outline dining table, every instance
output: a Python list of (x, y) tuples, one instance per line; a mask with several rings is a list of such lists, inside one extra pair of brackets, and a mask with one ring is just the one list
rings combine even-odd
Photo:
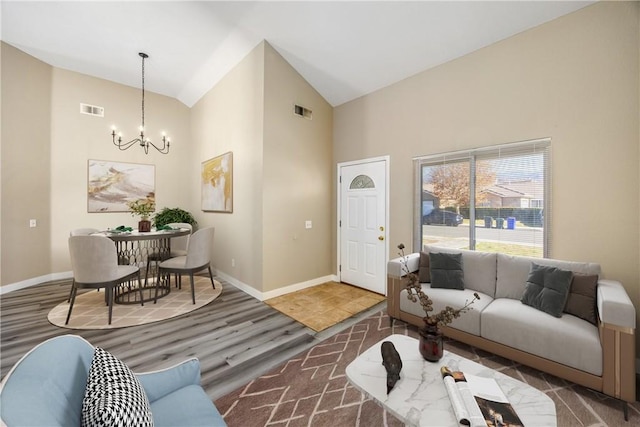
[[(160, 230), (154, 229), (148, 232), (142, 232), (136, 229), (129, 231), (122, 231), (114, 229), (110, 229), (93, 234), (102, 235), (115, 242), (119, 264), (137, 266), (149, 273), (146, 267), (150, 257), (155, 261), (160, 262), (170, 257), (171, 249), (171, 239), (177, 237), (190, 234), (190, 230), (186, 228), (164, 229)], [(168, 278), (156, 287), (156, 269), (157, 265), (154, 265), (149, 278), (145, 277), (143, 288), (143, 302), (152, 301), (155, 297), (156, 288), (158, 292), (158, 299), (171, 293)], [(141, 304), (138, 290), (131, 285), (131, 289), (122, 289), (116, 294), (114, 302), (121, 304)]]

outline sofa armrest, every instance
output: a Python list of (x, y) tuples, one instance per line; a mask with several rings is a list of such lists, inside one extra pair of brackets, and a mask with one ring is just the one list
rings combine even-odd
[(635, 351), (636, 344), (635, 335), (635, 328), (636, 322), (635, 309), (628, 295), (620, 282), (612, 280), (599, 280), (597, 290), (597, 306), (600, 319), (600, 337), (603, 350), (603, 362), (602, 389), (603, 393), (628, 402), (635, 402), (636, 398)]
[(624, 288), (620, 282), (612, 280), (599, 280), (597, 290), (597, 306), (600, 319), (603, 323), (617, 326), (623, 328), (635, 329), (636, 323), (636, 316), (634, 306)]
[[(389, 260), (387, 266), (387, 275), (391, 277), (398, 278), (402, 277), (407, 274), (403, 269), (401, 259), (402, 261), (402, 256), (394, 259)], [(410, 272), (415, 272), (419, 270), (420, 254), (418, 253), (413, 253), (406, 256), (407, 262), (407, 267)]]
[[(388, 261), (387, 266), (387, 313), (392, 319), (396, 318), (400, 318), (400, 303), (399, 305), (400, 292), (405, 289), (407, 280), (404, 276), (406, 276), (406, 271), (404, 271), (402, 263), (402, 256)], [(419, 269), (420, 253), (413, 253), (406, 256), (406, 264), (409, 272), (414, 272)]]
[(175, 391), (190, 385), (200, 385), (200, 366), (198, 358), (192, 358), (173, 366), (162, 370), (136, 374), (142, 385), (151, 403)]

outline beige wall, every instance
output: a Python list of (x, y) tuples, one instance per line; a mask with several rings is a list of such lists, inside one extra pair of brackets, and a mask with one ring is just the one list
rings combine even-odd
[[(192, 144), (189, 123), (189, 109), (177, 100), (145, 91), (145, 134), (154, 141), (159, 141), (162, 131), (166, 131), (173, 141), (169, 155), (163, 155), (151, 148), (146, 156), (141, 147), (135, 146), (125, 151), (118, 150), (112, 143), (111, 126), (115, 125), (127, 141), (137, 136), (141, 112), (141, 93), (139, 89), (60, 69), (54, 67), (52, 84), (51, 147), (51, 174), (50, 178), (51, 210), (51, 240), (52, 272), (70, 271), (67, 241), (69, 230), (76, 227), (114, 228), (120, 225), (136, 227), (140, 218), (129, 213), (87, 213), (87, 163), (89, 159), (105, 160), (155, 165), (156, 206), (158, 210), (164, 207), (181, 207), (194, 213), (192, 199), (184, 189), (187, 184), (187, 171), (194, 166), (191, 159)], [(105, 107), (104, 119), (79, 113), (80, 102)], [(150, 65), (146, 64), (147, 77), (155, 71)]]
[[(69, 230), (78, 227), (93, 227), (101, 229), (123, 225), (135, 226), (139, 220), (128, 213), (87, 213), (87, 163), (89, 159), (155, 164), (156, 180), (156, 200), (158, 208), (180, 206), (191, 210), (194, 205), (191, 195), (185, 191), (187, 171), (191, 169), (191, 143), (188, 108), (174, 99), (146, 91), (145, 117), (148, 136), (156, 140), (164, 129), (175, 141), (168, 157), (152, 151), (146, 156), (138, 146), (122, 152), (111, 144), (111, 125), (117, 125), (125, 138), (132, 139), (137, 132), (140, 119), (141, 90), (49, 66), (4, 43), (2, 47), (2, 244), (2, 286), (70, 272), (67, 242)], [(80, 102), (105, 107), (105, 118), (80, 114)], [(28, 220), (37, 219), (37, 228), (28, 228)], [(153, 69), (150, 65), (146, 73), (151, 73)]]
[[(201, 161), (229, 151), (233, 151), (233, 214), (219, 213), (203, 213), (203, 224), (216, 226), (214, 262), (217, 271), (254, 290), (253, 295), (260, 296), (276, 289), (309, 281), (331, 274), (329, 235), (330, 212), (327, 208), (331, 194), (331, 107), (268, 44), (263, 41), (192, 108), (192, 131), (197, 153)], [(314, 110), (314, 118), (310, 121), (293, 116), (293, 105), (296, 101)], [(200, 201), (198, 174), (190, 187), (198, 190), (194, 197)], [(304, 228), (305, 219), (314, 221), (310, 231)]]
[[(263, 215), (264, 290), (268, 291), (285, 286), (303, 282), (333, 274), (331, 267), (331, 237), (335, 232), (331, 225), (332, 165), (332, 107), (269, 45), (265, 43), (265, 82)], [(311, 120), (294, 115), (293, 111), (295, 103), (313, 111)], [(304, 223), (308, 220), (312, 221), (312, 229), (306, 229)]]
[[(106, 228), (121, 225), (136, 226), (138, 218), (126, 213), (87, 213), (87, 160), (94, 159), (155, 165), (157, 208), (180, 206), (193, 213), (201, 227), (215, 226), (213, 265), (217, 271), (240, 284), (254, 289), (259, 298), (267, 292), (319, 279), (331, 274), (330, 219), (331, 187), (331, 107), (267, 43), (261, 43), (191, 109), (174, 99), (146, 91), (145, 99), (146, 134), (154, 140), (165, 130), (173, 139), (170, 155), (162, 155), (151, 149), (147, 156), (138, 146), (121, 152), (111, 144), (111, 126), (116, 125), (127, 141), (135, 136), (140, 116), (140, 90), (69, 71), (51, 67), (8, 45), (2, 45), (3, 96), (2, 163), (2, 285), (52, 278), (70, 273), (67, 241), (69, 230), (78, 227)], [(201, 162), (227, 152), (233, 152), (233, 213), (202, 212), (201, 207), (200, 180)], [(106, 110), (104, 118), (79, 114), (80, 103), (102, 106)], [(315, 110), (313, 120), (300, 119), (292, 114), (294, 102)], [(38, 220), (38, 228), (28, 229), (30, 217)], [(313, 220), (313, 229), (304, 229), (304, 220)], [(155, 70), (148, 63), (147, 76)], [(31, 138), (25, 143), (25, 129)]]
[(640, 4), (633, 2), (616, 3), (602, 2), (545, 24), (336, 108), (334, 112), (334, 162), (340, 162), (383, 155), (391, 155), (391, 178), (390, 237), (392, 245), (412, 242), (413, 171), (411, 158), (416, 156), (544, 137), (552, 137), (552, 183), (553, 223), (551, 231), (552, 257), (601, 263), (604, 277), (621, 280), (640, 314), (640, 274), (638, 260), (640, 255), (639, 186), (640, 153), (639, 58)]
[[(11, 283), (51, 273), (50, 236), (50, 182), (51, 170), (49, 158), (51, 133), (50, 128), (52, 67), (2, 42), (0, 54), (2, 58), (1, 73), (2, 112), (1, 119), (1, 192), (2, 196), (0, 224), (1, 245), (0, 284)], [(29, 228), (29, 219), (37, 219), (37, 228)]]
[[(231, 71), (192, 108), (191, 125), (197, 161), (201, 162), (228, 152), (233, 152), (233, 213), (202, 213), (201, 225), (216, 227), (214, 242), (214, 265), (217, 270), (257, 290), (262, 291), (262, 267), (263, 263), (262, 236), (264, 222), (262, 210), (263, 188), (262, 177), (263, 167), (264, 65), (264, 48), (261, 43)], [(200, 211), (200, 169), (195, 169), (188, 188)]]

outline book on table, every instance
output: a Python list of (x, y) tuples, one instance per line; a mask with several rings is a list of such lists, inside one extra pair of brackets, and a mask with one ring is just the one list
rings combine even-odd
[(441, 372), (445, 386), (450, 398), (453, 409), (459, 423), (473, 427), (502, 427), (507, 426), (512, 427), (523, 426), (522, 422), (497, 382), (492, 378), (481, 377), (458, 371), (453, 371), (443, 365)]

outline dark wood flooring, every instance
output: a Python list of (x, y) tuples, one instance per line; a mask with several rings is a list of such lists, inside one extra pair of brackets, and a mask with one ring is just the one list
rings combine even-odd
[(243, 292), (227, 282), (217, 278), (223, 285), (223, 293), (210, 304), (193, 312), (176, 318), (141, 326), (109, 330), (72, 330), (56, 327), (48, 322), (47, 315), (50, 310), (68, 297), (71, 282), (67, 280), (40, 285), (4, 294), (0, 298), (0, 344), (1, 372), (2, 379), (17, 361), (34, 346), (49, 338), (70, 333), (82, 336), (94, 345), (104, 348), (123, 360), (136, 372), (150, 371), (170, 366), (190, 357), (196, 357), (200, 360), (203, 386), (212, 400), (223, 396), (348, 326), (386, 307), (386, 301), (322, 332), (318, 333)]

